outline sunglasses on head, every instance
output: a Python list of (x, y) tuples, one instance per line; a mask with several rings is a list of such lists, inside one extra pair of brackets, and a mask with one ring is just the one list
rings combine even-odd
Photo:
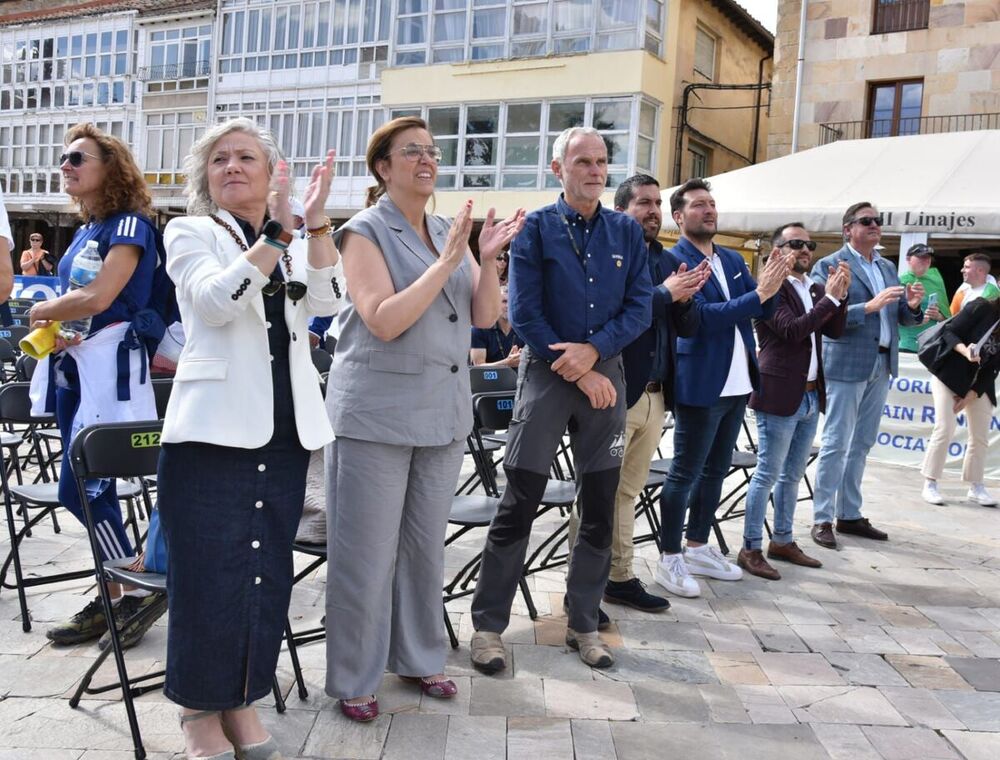
[(817, 243), (811, 240), (793, 239), (789, 239), (778, 246), (779, 248), (786, 246), (794, 250), (799, 250), (806, 248), (811, 252), (815, 251), (817, 247)]
[(852, 220), (852, 224), (855, 222), (867, 227), (873, 224), (880, 227), (883, 225), (883, 215), (878, 215), (876, 216), (868, 216), (858, 217)]
[(911, 256), (934, 256), (934, 249), (928, 246), (921, 245), (914, 248), (906, 255)]
[(79, 150), (74, 150), (60, 155), (58, 164), (60, 166), (68, 161), (72, 167), (77, 168), (83, 164), (87, 157), (99, 160), (101, 160), (101, 157)]
[(271, 278), (267, 284), (262, 289), (263, 294), (267, 296), (272, 296), (279, 292), (280, 288), (285, 286), (287, 296), (291, 301), (296, 302), (300, 300), (306, 295), (307, 289), (307, 285), (297, 281), (287, 281), (275, 278)]

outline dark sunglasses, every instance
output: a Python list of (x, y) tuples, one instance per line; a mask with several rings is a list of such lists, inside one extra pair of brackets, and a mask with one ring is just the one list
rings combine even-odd
[(777, 247), (782, 247), (787, 246), (794, 250), (799, 250), (806, 248), (811, 252), (815, 251), (817, 247), (817, 242), (810, 240), (792, 239), (786, 241)]
[(882, 214), (877, 216), (866, 216), (855, 218), (851, 223), (855, 222), (867, 227), (873, 224), (880, 227), (883, 226), (883, 218)]
[(284, 285), (288, 297), (291, 301), (296, 302), (300, 300), (306, 295), (307, 289), (307, 285), (297, 281), (285, 281), (281, 279), (272, 278), (262, 289), (263, 294), (267, 296), (274, 296)]
[(58, 165), (60, 166), (68, 161), (71, 166), (75, 168), (79, 168), (83, 164), (87, 157), (102, 160), (99, 156), (78, 150), (74, 150), (60, 155)]

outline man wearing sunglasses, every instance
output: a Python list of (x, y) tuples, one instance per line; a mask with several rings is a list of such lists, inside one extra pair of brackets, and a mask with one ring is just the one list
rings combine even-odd
[(848, 295), (847, 324), (842, 338), (824, 337), (827, 407), (815, 486), (813, 540), (825, 548), (837, 548), (833, 522), (836, 517), (836, 532), (885, 541), (888, 534), (875, 528), (862, 514), (861, 484), (869, 451), (875, 442), (891, 377), (898, 374), (899, 325), (919, 325), (924, 318), (920, 307), (925, 291), (919, 281), (907, 286), (900, 285), (895, 266), (881, 257), (875, 249), (881, 238), (882, 218), (871, 203), (865, 201), (850, 205), (843, 217), (844, 247), (814, 264), (812, 278), (825, 285), (831, 269), (846, 261), (852, 275)]
[(744, 525), (744, 544), (738, 556), (738, 565), (749, 574), (778, 581), (781, 574), (766, 560), (762, 551), (762, 536), (768, 501), (773, 487), (774, 526), (766, 557), (806, 567), (820, 567), (822, 563), (804, 553), (794, 541), (792, 530), (799, 484), (805, 472), (820, 415), (826, 403), (822, 350), (822, 335), (837, 339), (843, 334), (846, 322), (847, 294), (852, 276), (848, 264), (842, 261), (831, 272), (825, 288), (808, 277), (816, 245), (801, 222), (791, 222), (774, 230), (771, 255), (789, 252), (793, 257), (792, 269), (775, 298), (775, 311), (772, 318), (755, 322), (759, 347), (760, 382), (748, 402), (757, 417), (758, 461), (748, 489)]

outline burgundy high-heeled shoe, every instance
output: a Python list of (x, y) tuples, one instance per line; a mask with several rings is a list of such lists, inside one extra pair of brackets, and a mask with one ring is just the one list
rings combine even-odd
[(339, 701), (341, 712), (348, 718), (357, 722), (367, 722), (373, 720), (379, 716), (379, 709), (376, 696), (372, 694), (371, 701), (359, 704), (349, 704), (344, 700)]
[(457, 693), (457, 686), (453, 680), (449, 679), (445, 679), (438, 681), (430, 681), (425, 678), (406, 676), (400, 676), (401, 679), (413, 683), (419, 683), (422, 693), (433, 698), (453, 698)]

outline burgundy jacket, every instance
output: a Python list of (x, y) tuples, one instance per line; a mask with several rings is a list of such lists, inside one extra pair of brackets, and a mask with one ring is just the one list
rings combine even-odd
[(792, 416), (798, 409), (804, 396), (810, 362), (811, 334), (815, 334), (818, 357), (817, 388), (820, 412), (825, 412), (825, 388), (822, 357), (822, 334), (832, 338), (839, 338), (845, 330), (847, 314), (847, 299), (842, 300), (839, 307), (825, 296), (825, 287), (808, 279), (814, 306), (807, 314), (802, 301), (792, 284), (786, 280), (775, 297), (776, 307), (773, 319), (755, 321), (759, 347), (758, 359), (760, 371), (760, 387), (752, 393), (749, 404), (752, 409), (780, 416)]

